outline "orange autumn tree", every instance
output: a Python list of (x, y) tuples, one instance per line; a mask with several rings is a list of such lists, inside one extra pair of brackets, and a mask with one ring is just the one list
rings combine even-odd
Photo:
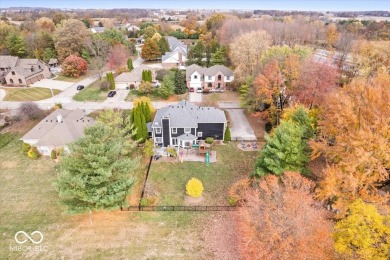
[(313, 191), (315, 183), (295, 172), (286, 172), (280, 179), (273, 175), (268, 175), (260, 180), (257, 190), (251, 190), (247, 195), (245, 207), (240, 208), (238, 222), (239, 251), (243, 259), (330, 259), (334, 258), (333, 242), (331, 234), (332, 230), (332, 223), (327, 218), (327, 211), (317, 202), (313, 198)]
[(378, 186), (389, 179), (390, 163), (390, 75), (383, 69), (371, 80), (359, 79), (329, 96), (318, 123), (321, 139), (310, 143), (313, 150), (312, 159), (324, 154), (330, 164), (324, 171), (325, 177), (316, 193), (318, 198), (331, 204), (333, 208), (340, 212), (339, 218), (344, 214), (349, 203), (359, 198), (367, 202), (381, 203), (386, 201), (389, 197), (386, 193), (380, 194)]

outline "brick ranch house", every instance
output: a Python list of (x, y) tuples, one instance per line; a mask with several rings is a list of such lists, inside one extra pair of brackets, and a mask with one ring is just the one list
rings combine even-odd
[(50, 78), (51, 74), (49, 67), (42, 61), (37, 59), (23, 59), (13, 56), (0, 56), (0, 82), (4, 82), (8, 85), (13, 86), (27, 86), (44, 78)]
[(182, 42), (176, 38), (171, 36), (164, 36), (167, 40), (169, 45), (170, 51), (165, 53), (165, 55), (162, 55), (162, 64), (163, 68), (167, 69), (174, 68), (183, 68), (187, 59), (187, 45)]
[(198, 88), (207, 89), (213, 91), (225, 90), (229, 83), (234, 80), (234, 76), (232, 71), (228, 68), (222, 65), (215, 65), (209, 68), (203, 67), (194, 64), (187, 67), (186, 72), (186, 79), (188, 88), (193, 88), (197, 89)]

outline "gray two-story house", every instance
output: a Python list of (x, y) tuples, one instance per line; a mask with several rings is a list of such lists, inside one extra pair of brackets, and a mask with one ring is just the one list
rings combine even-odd
[(189, 148), (192, 144), (196, 144), (199, 140), (203, 140), (208, 137), (212, 137), (216, 140), (223, 140), (227, 122), (225, 115), (223, 111), (214, 107), (200, 107), (192, 104), (186, 101), (182, 101), (174, 105), (170, 105), (157, 111), (155, 118), (150, 127), (155, 145), (163, 147), (169, 147), (167, 146)]

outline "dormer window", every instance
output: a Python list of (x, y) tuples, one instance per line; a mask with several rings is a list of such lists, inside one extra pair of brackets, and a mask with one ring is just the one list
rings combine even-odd
[(197, 79), (199, 77), (196, 75), (194, 75), (194, 79)]
[(161, 127), (154, 128), (156, 129), (156, 134), (161, 134)]
[(177, 128), (172, 128), (172, 134), (177, 134)]
[(208, 80), (211, 80), (212, 78), (212, 76), (208, 76)]
[(191, 133), (191, 128), (184, 128), (184, 133)]
[(13, 75), (15, 75), (15, 72), (13, 71), (10, 73)]

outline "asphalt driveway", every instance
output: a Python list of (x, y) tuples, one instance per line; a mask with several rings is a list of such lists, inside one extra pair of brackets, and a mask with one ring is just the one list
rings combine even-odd
[(255, 134), (246, 117), (243, 109), (227, 109), (225, 110), (229, 113), (230, 121), (230, 128), (232, 141), (238, 140), (251, 141), (255, 141), (257, 140)]

